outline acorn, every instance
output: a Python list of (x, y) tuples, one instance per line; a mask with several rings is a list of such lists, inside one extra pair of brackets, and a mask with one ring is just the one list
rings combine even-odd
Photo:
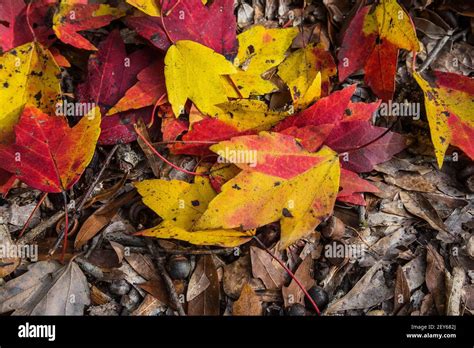
[(267, 316), (283, 316), (284, 314), (284, 312), (282, 308), (276, 304), (273, 303), (266, 308), (265, 311), (264, 315)]
[[(323, 311), (327, 306), (329, 302), (329, 298), (327, 292), (322, 288), (318, 286), (312, 286), (308, 291), (308, 293), (318, 307), (320, 311)], [(307, 309), (311, 309), (314, 310), (314, 308), (312, 304), (306, 296), (305, 298), (305, 305)]]
[(338, 218), (333, 215), (327, 222), (322, 229), (322, 235), (326, 238), (336, 240), (340, 240), (343, 236), (345, 232), (345, 226), (343, 222)]
[(304, 316), (306, 315), (306, 311), (305, 306), (299, 303), (296, 303), (286, 308), (286, 314), (289, 316)]
[(167, 269), (171, 277), (176, 280), (182, 280), (187, 279), (191, 271), (191, 264), (189, 260), (185, 256), (181, 255), (174, 255), (170, 257), (167, 265)]

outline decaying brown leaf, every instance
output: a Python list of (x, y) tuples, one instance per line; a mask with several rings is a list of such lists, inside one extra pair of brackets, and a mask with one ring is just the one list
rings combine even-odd
[(426, 277), (425, 281), (428, 289), (433, 296), (435, 305), (439, 314), (441, 315), (445, 314), (445, 298), (446, 294), (445, 281), (445, 266), (444, 261), (442, 257), (435, 249), (432, 245), (427, 245), (427, 262)]
[(8, 312), (13, 310), (15, 315), (83, 315), (84, 307), (90, 304), (89, 288), (86, 278), (77, 264), (72, 261), (63, 267), (55, 261), (41, 261), (31, 265), (28, 272), (8, 282), (5, 286), (0, 289), (0, 313)]
[(242, 289), (246, 283), (248, 283), (251, 277), (251, 270), (250, 255), (244, 255), (237, 260), (228, 265), (224, 266), (223, 283), (223, 289), (226, 295), (234, 299), (239, 298)]
[(240, 316), (258, 316), (262, 314), (262, 303), (259, 297), (248, 283), (243, 286), (240, 296), (238, 300), (234, 302), (233, 307), (233, 315)]
[[(300, 282), (304, 287), (307, 290), (313, 286), (315, 282), (312, 276), (313, 261), (311, 257), (307, 256), (302, 262), (295, 273), (295, 276)], [(282, 288), (283, 299), (286, 308), (293, 304), (298, 303), (304, 304), (304, 293), (295, 281), (296, 280), (292, 280), (288, 286)]]
[(410, 289), (404, 272), (402, 268), (398, 266), (395, 285), (394, 306), (393, 313), (397, 315), (405, 315), (408, 313), (408, 309), (406, 307), (410, 302)]
[(252, 271), (253, 277), (261, 279), (267, 289), (279, 289), (284, 284), (285, 280), (285, 271), (281, 266), (273, 264), (273, 260), (271, 256), (265, 251), (259, 248), (255, 247), (251, 247), (250, 250), (252, 265)]
[[(211, 255), (206, 255), (201, 257), (191, 278), (188, 290), (187, 299), (188, 297), (188, 315), (218, 315), (220, 311), (219, 305), (220, 299), (220, 292), (217, 271)], [(196, 294), (189, 300), (189, 289), (192, 285), (200, 290), (191, 290)], [(198, 281), (193, 282), (193, 277)], [(201, 279), (207, 279), (207, 281), (201, 281)]]
[(381, 260), (371, 267), (357, 283), (346, 295), (329, 306), (325, 313), (333, 313), (351, 309), (367, 309), (393, 297), (393, 288), (389, 287), (386, 283), (383, 270), (383, 266), (387, 264)]

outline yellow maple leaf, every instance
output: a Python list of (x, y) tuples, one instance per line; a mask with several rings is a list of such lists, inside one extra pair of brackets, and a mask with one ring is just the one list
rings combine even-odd
[(238, 35), (239, 47), (239, 51), (234, 63), (241, 68), (237, 73), (231, 77), (243, 97), (247, 98), (252, 94), (260, 95), (269, 93), (275, 90), (274, 84), (269, 81), (262, 78), (262, 74), (270, 69), (279, 65), (285, 58), (285, 53), (298, 33), (298, 28), (276, 29), (268, 29), (259, 25), (252, 28)]
[[(213, 245), (225, 247), (232, 247), (237, 246), (246, 242), (253, 236), (254, 231), (248, 231), (244, 232), (228, 229), (200, 230), (193, 230), (193, 226), (206, 209), (210, 201), (214, 198), (216, 194), (209, 181), (206, 177), (197, 176), (193, 184), (177, 180), (168, 181), (160, 179), (147, 180), (135, 183), (135, 186), (142, 197), (144, 203), (159, 215), (164, 221), (158, 225), (138, 233), (139, 235), (159, 238), (183, 240), (196, 245)], [(203, 172), (205, 168), (200, 167), (197, 172)]]
[(254, 100), (240, 99), (217, 105), (220, 111), (214, 116), (225, 123), (235, 126), (239, 130), (243, 131), (248, 130), (254, 130), (258, 131), (267, 130), (288, 116), (288, 113), (280, 112), (276, 112), (269, 110), (267, 105), (264, 101)]
[(373, 16), (375, 16), (379, 35), (381, 39), (386, 39), (399, 48), (411, 51), (419, 51), (420, 47), (413, 24), (410, 17), (398, 3), (397, 0), (382, 0), (376, 7)]
[(30, 104), (49, 114), (54, 114), (57, 102), (61, 93), (60, 80), (61, 72), (52, 55), (49, 51), (36, 42), (31, 42), (15, 48), (7, 52), (0, 57), (0, 99), (2, 102), (2, 107), (0, 110), (0, 142), (7, 142), (12, 140), (13, 134), (13, 127), (17, 122), (25, 104)]
[(191, 229), (194, 224), (206, 209), (209, 202), (214, 198), (215, 194), (207, 179), (197, 176), (195, 182), (191, 184), (180, 180), (173, 180), (169, 181), (160, 179), (153, 179), (135, 183), (135, 187), (143, 198), (143, 202), (165, 220), (172, 221), (174, 225), (186, 229)]
[(190, 231), (175, 225), (167, 220), (154, 227), (137, 233), (137, 235), (160, 238), (167, 239), (175, 239), (185, 241), (195, 245), (217, 246), (224, 247), (236, 247), (249, 241), (255, 233), (255, 231), (247, 231), (243, 232), (235, 230), (225, 229)]
[(295, 106), (299, 109), (304, 108), (316, 100), (321, 96), (321, 84), (324, 83), (325, 87), (325, 92), (329, 93), (330, 78), (336, 75), (336, 67), (331, 55), (320, 47), (310, 44), (303, 48), (298, 50), (289, 55), (278, 67), (278, 74), (288, 86)]
[(463, 150), (472, 158), (474, 157), (473, 133), (474, 125), (474, 105), (472, 102), (474, 91), (474, 84), (473, 80), (467, 77), (449, 73), (435, 72), (435, 78), (429, 81), (425, 80), (419, 73), (414, 72), (413, 76), (423, 91), (424, 95), (425, 107), (436, 157), (439, 168), (443, 165), (445, 153), (450, 144), (457, 146)]
[(190, 99), (203, 114), (214, 115), (218, 110), (214, 105), (227, 102), (226, 89), (223, 80), (221, 76), (236, 73), (235, 67), (221, 55), (207, 47), (192, 41), (186, 40), (182, 40), (177, 42), (169, 48), (165, 57), (165, 76), (169, 102), (171, 103), (174, 114), (177, 118), (184, 111), (185, 102)]

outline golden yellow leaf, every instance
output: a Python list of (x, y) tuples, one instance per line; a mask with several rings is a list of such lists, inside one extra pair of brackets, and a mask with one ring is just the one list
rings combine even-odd
[(60, 77), (61, 72), (52, 55), (46, 48), (42, 47), (39, 43), (31, 42), (18, 47), (7, 52), (0, 57), (0, 99), (2, 102), (2, 107), (0, 110), (0, 143), (12, 140), (12, 136), (13, 127), (18, 121), (20, 115), (26, 103), (30, 104), (49, 114), (54, 114), (56, 108), (56, 104), (61, 94)]
[(251, 94), (263, 94), (271, 92), (276, 88), (270, 81), (262, 79), (261, 75), (270, 69), (279, 65), (285, 58), (285, 53), (298, 33), (298, 28), (276, 29), (268, 29), (262, 26), (255, 26), (250, 29), (238, 35), (239, 46), (239, 50), (234, 64), (241, 68), (237, 73), (231, 77), (243, 97), (247, 98)]
[[(303, 108), (319, 98), (321, 94), (321, 84), (324, 83), (325, 94), (329, 94), (330, 81), (329, 79), (336, 74), (336, 66), (330, 53), (324, 50), (319, 46), (315, 47), (312, 43), (305, 47), (294, 52), (285, 59), (278, 67), (278, 74), (288, 86), (294, 102), (295, 107), (299, 108)], [(318, 72), (321, 75), (318, 78)]]
[(191, 184), (183, 181), (175, 180), (170, 181), (159, 179), (145, 180), (134, 184), (142, 198), (144, 203), (154, 211), (162, 218), (171, 222), (176, 226), (181, 228), (190, 230), (197, 220), (207, 208), (209, 202), (215, 197), (215, 193), (208, 180), (202, 177), (196, 177), (195, 182)]
[(266, 103), (258, 100), (253, 100), (241, 99), (217, 105), (220, 110), (215, 116), (217, 118), (222, 121), (234, 126), (239, 130), (257, 130), (255, 131), (267, 130), (288, 116), (288, 113), (270, 111)]
[[(197, 220), (207, 208), (210, 201), (214, 198), (216, 194), (207, 177), (195, 176), (195, 182), (191, 184), (183, 181), (175, 180), (168, 181), (159, 179), (146, 180), (134, 184), (143, 199), (143, 202), (153, 210), (164, 220), (158, 225), (138, 233), (138, 235), (167, 239), (175, 239), (182, 240), (197, 245), (212, 245), (226, 247), (232, 247), (240, 245), (251, 239), (255, 231), (240, 231), (228, 229), (194, 230), (193, 226)], [(200, 173), (207, 170), (205, 167), (199, 167), (196, 171)]]
[(377, 22), (379, 34), (381, 39), (386, 39), (399, 48), (411, 51), (419, 51), (420, 47), (413, 24), (409, 16), (402, 7), (398, 4), (397, 0), (382, 0), (379, 5), (376, 6), (374, 14)]
[(161, 13), (161, 8), (160, 10), (159, 2), (155, 0), (126, 0), (127, 3), (135, 7), (141, 11), (151, 16), (155, 17), (159, 17)]
[(184, 111), (185, 102), (190, 99), (203, 114), (213, 115), (218, 111), (214, 105), (227, 102), (226, 89), (221, 76), (236, 73), (235, 67), (221, 55), (209, 48), (189, 40), (182, 40), (177, 42), (168, 49), (165, 59), (165, 76), (169, 102), (171, 103), (174, 114), (177, 118)]
[(167, 239), (175, 239), (185, 241), (195, 245), (219, 246), (224, 247), (236, 247), (249, 241), (256, 231), (246, 231), (242, 232), (235, 230), (223, 229), (192, 231), (181, 228), (167, 220), (154, 227), (140, 232), (137, 235)]

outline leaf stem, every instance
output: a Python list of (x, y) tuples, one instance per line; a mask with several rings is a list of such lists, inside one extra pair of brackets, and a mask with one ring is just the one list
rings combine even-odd
[(153, 109), (150, 122), (149, 123), (147, 126), (147, 128), (149, 128), (153, 125), (155, 117), (156, 111), (159, 105), (162, 105), (160, 104), (159, 104), (164, 98), (166, 95), (166, 93), (162, 95), (156, 102)]
[(41, 206), (48, 194), (46, 191), (41, 197), (37, 204), (29, 216), (27, 220), (18, 237), (21, 238), (28, 227), (29, 226), (32, 219), (32, 218), (40, 206)]
[(150, 149), (154, 154), (158, 156), (161, 160), (169, 165), (173, 168), (177, 170), (190, 175), (199, 176), (207, 176), (206, 174), (189, 171), (185, 169), (178, 166), (171, 162), (158, 152), (152, 145), (143, 135), (138, 128), (136, 124), (134, 124), (134, 129), (137, 134), (141, 139)]
[(62, 194), (64, 202), (65, 219), (64, 236), (63, 249), (61, 257), (61, 262), (65, 261), (64, 260), (65, 255), (67, 247), (67, 242), (69, 226), (69, 215), (67, 201), (67, 196), (65, 191), (62, 191)]

